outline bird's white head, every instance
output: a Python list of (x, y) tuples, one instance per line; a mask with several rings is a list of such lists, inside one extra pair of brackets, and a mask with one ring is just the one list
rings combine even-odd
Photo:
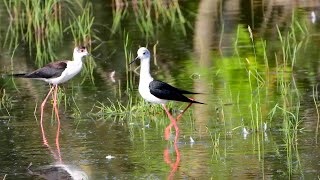
[(140, 59), (142, 61), (146, 60), (150, 60), (150, 52), (147, 48), (143, 47), (142, 47), (138, 49), (137, 53), (137, 57), (131, 62), (129, 63), (131, 64), (137, 60)]
[(141, 60), (144, 59), (150, 58), (150, 53), (148, 49), (144, 47), (142, 47), (138, 49), (137, 54), (138, 55), (137, 58), (138, 56)]
[(74, 49), (73, 56), (74, 60), (80, 60), (83, 58), (81, 57), (88, 56), (90, 55), (87, 50), (86, 47), (82, 46), (80, 46), (75, 48)]

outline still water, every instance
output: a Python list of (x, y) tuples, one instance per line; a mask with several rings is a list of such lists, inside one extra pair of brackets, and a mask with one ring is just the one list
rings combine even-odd
[[(90, 39), (85, 44), (90, 46), (94, 57), (84, 60), (88, 67), (94, 67), (91, 73), (83, 73), (62, 86), (60, 92), (61, 102), (59, 108), (61, 124), (59, 129), (54, 117), (52, 103), (47, 103), (44, 116), (46, 144), (40, 129), (40, 105), (50, 86), (40, 81), (23, 79), (12, 79), (3, 75), (0, 81), (1, 88), (0, 145), (0, 178), (9, 179), (73, 179), (109, 179), (318, 179), (320, 175), (319, 139), (318, 83), (319, 79), (320, 5), (319, 1), (270, 1), (254, 0), (250, 1), (230, 0), (223, 1), (203, 0), (201, 1), (166, 1), (159, 5), (159, 1), (77, 1), (76, 5), (65, 1), (62, 5), (63, 12), (61, 18), (63, 29), (61, 41), (52, 43), (54, 56), (58, 59), (71, 59), (73, 49), (77, 41), (67, 26), (77, 20), (72, 15), (81, 16), (87, 4), (93, 24), (90, 28)], [(140, 46), (147, 46), (156, 59), (151, 66), (154, 77), (186, 90), (202, 92), (192, 97), (207, 105), (193, 105), (178, 123), (180, 130), (178, 141), (174, 142), (175, 134), (173, 130), (168, 141), (164, 133), (170, 122), (159, 105), (150, 105), (142, 101), (137, 90), (139, 76), (134, 72), (139, 63), (127, 68), (125, 62), (131, 60)], [(1, 74), (20, 73), (32, 71), (40, 66), (35, 60), (39, 51), (35, 43), (22, 38), (10, 45), (9, 41), (17, 36), (11, 30), (17, 28), (9, 25), (13, 22), (8, 12), (12, 11), (18, 16), (13, 7), (8, 9), (5, 3), (1, 1), (0, 6), (0, 52)], [(132, 98), (133, 105), (120, 112), (115, 110), (101, 112), (100, 106), (110, 107), (118, 103), (126, 106)], [(173, 102), (170, 106), (173, 112), (181, 111), (187, 104)], [(132, 53), (127, 59), (126, 52)]]

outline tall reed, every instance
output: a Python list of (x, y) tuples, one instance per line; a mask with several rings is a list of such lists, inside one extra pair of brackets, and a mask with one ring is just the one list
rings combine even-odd
[(38, 66), (42, 66), (49, 61), (56, 58), (54, 50), (57, 45), (61, 43), (63, 37), (62, 26), (62, 2), (58, 0), (39, 1), (35, 0), (22, 1), (16, 0), (10, 0), (8, 1), (4, 1), (8, 12), (11, 18), (10, 24), (7, 32), (5, 40), (5, 44), (12, 48), (17, 44), (21, 43), (21, 39), (27, 43), (29, 48), (30, 55), (35, 51), (35, 61)]
[[(92, 5), (89, 1), (84, 7), (82, 10), (82, 14), (78, 15), (78, 16), (71, 11), (72, 16), (73, 18), (69, 20), (69, 27), (68, 27), (64, 30), (65, 32), (70, 31), (72, 35), (76, 45), (83, 45), (87, 47), (90, 53), (92, 51), (91, 44), (93, 39), (98, 40), (100, 40), (100, 38), (96, 36), (92, 30), (92, 27), (94, 22), (94, 18), (93, 14)], [(94, 81), (93, 70), (96, 65), (96, 64), (92, 59), (92, 57), (86, 57), (90, 59), (91, 60), (86, 62), (84, 68), (81, 72), (81, 73), (85, 75), (89, 75), (89, 77), (92, 83), (94, 83)], [(84, 78), (83, 81), (85, 80)]]

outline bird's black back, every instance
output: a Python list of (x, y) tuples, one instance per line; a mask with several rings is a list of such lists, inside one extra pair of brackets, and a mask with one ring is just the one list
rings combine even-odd
[(67, 67), (67, 63), (64, 61), (60, 61), (56, 62), (50, 63), (43, 67), (30, 73), (26, 74), (12, 74), (13, 77), (24, 78), (54, 78), (59, 77), (66, 68)]
[(183, 95), (184, 94), (199, 94), (197, 93), (179, 89), (172, 86), (164, 82), (156, 80), (154, 80), (149, 84), (150, 92), (150, 93), (160, 99), (171, 100), (185, 102), (189, 102), (203, 104), (203, 103), (195, 101), (194, 101)]

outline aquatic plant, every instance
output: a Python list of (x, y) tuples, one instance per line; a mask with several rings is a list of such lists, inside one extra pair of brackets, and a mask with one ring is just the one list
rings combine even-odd
[(120, 5), (117, 0), (114, 0), (112, 1), (113, 5), (112, 4), (113, 23), (111, 29), (112, 34), (115, 34), (117, 31), (121, 31), (121, 22), (124, 20), (128, 13), (128, 2), (122, 3), (126, 5)]
[[(26, 44), (29, 49), (30, 56), (35, 56), (35, 63), (39, 68), (50, 61), (56, 60), (56, 54), (54, 50), (61, 45), (64, 33), (70, 33), (74, 36), (75, 45), (86, 45), (91, 50), (90, 46), (93, 38), (99, 41), (99, 38), (91, 31), (94, 20), (92, 13), (92, 6), (90, 2), (86, 3), (83, 8), (79, 1), (72, 1), (67, 0), (63, 1), (57, 0), (40, 1), (34, 0), (23, 1), (15, 0), (10, 0), (8, 1), (4, 1), (5, 6), (10, 17), (9, 26), (4, 41), (4, 46), (8, 46), (10, 50), (12, 50), (22, 44)], [(95, 65), (94, 61), (89, 61), (85, 66), (83, 72), (81, 73), (88, 74), (93, 82), (93, 69)], [(67, 21), (71, 22), (69, 26), (65, 27)], [(81, 13), (78, 17), (79, 11), (79, 9)]]
[(5, 110), (8, 115), (10, 116), (9, 109), (11, 109), (13, 104), (12, 103), (12, 97), (7, 94), (5, 89), (2, 89), (0, 92), (1, 93), (0, 106), (0, 110)]
[(155, 30), (158, 29), (161, 24), (165, 24), (169, 22), (171, 24), (171, 28), (174, 28), (179, 31), (186, 35), (186, 31), (185, 27), (186, 21), (181, 11), (179, 4), (177, 0), (173, 0), (171, 1), (167, 1), (167, 4), (162, 1), (153, 1), (149, 4), (142, 1), (138, 1), (137, 5), (134, 7), (134, 11), (136, 16), (136, 22), (139, 27), (141, 33), (142, 32), (147, 37), (154, 37), (156, 32)]
[[(135, 98), (131, 96), (128, 96), (127, 100), (124, 102), (118, 101), (120, 100), (112, 101), (109, 98), (107, 103), (98, 102), (94, 107), (90, 115), (99, 117), (101, 119), (110, 119), (110, 117), (115, 117), (112, 119), (117, 120), (117, 119), (124, 120), (128, 120), (128, 122), (132, 122), (135, 118), (145, 116), (151, 115), (155, 115), (162, 111), (161, 106), (153, 105), (151, 105), (145, 102), (142, 98), (138, 97)], [(170, 108), (173, 105), (169, 105)], [(96, 111), (97, 109), (97, 112), (93, 112)]]
[[(283, 128), (288, 129), (297, 130), (300, 122), (299, 115), (300, 102), (298, 89), (295, 85), (295, 80), (292, 76), (292, 70), (295, 64), (297, 54), (303, 41), (299, 39), (297, 31), (295, 31), (296, 35), (293, 36), (293, 30), (284, 35), (278, 30), (279, 39), (280, 43), (279, 47), (281, 51), (277, 52), (275, 58), (276, 65), (274, 68), (270, 68), (270, 59), (267, 55), (267, 49), (269, 48), (264, 40), (258, 41), (254, 39), (252, 31), (249, 26), (246, 33), (242, 27), (238, 27), (237, 36), (235, 43), (235, 52), (238, 60), (237, 64), (223, 65), (226, 67), (232, 66), (234, 68), (244, 69), (247, 73), (248, 80), (248, 84), (241, 86), (244, 87), (248, 87), (249, 92), (232, 92), (232, 94), (245, 95), (246, 98), (248, 94), (250, 100), (248, 105), (251, 118), (249, 125), (245, 120), (244, 126), (249, 126), (252, 131), (258, 131), (263, 130), (263, 126), (268, 123), (266, 117), (270, 114), (269, 127), (272, 127), (272, 122), (276, 112), (281, 112), (285, 122)], [(275, 79), (277, 83), (277, 90), (281, 95), (279, 99), (274, 104), (270, 104), (265, 97), (270, 96), (269, 93), (271, 82), (274, 78), (271, 73), (276, 73)], [(243, 99), (238, 99), (236, 103), (244, 103)], [(250, 55), (247, 50), (248, 48), (252, 48), (252, 52)], [(263, 110), (268, 107), (272, 108), (268, 111)], [(235, 63), (237, 61), (229, 61)], [(279, 118), (279, 114), (275, 117)], [(257, 59), (264, 59), (262, 61)]]
[(162, 29), (168, 24), (177, 31), (181, 32), (184, 35), (186, 35), (186, 26), (190, 27), (190, 23), (186, 19), (183, 14), (178, 1), (177, 0), (161, 1), (144, 1), (140, 0), (131, 2), (126, 0), (120, 4), (117, 0), (114, 0), (112, 4), (113, 4), (113, 24), (111, 30), (113, 34), (119, 30), (121, 26), (121, 22), (132, 16), (128, 16), (129, 12), (128, 11), (129, 3), (131, 6), (135, 17), (135, 21), (138, 26), (140, 31), (147, 39), (154, 38), (157, 32)]
[[(293, 69), (296, 59), (298, 50), (299, 50), (303, 41), (297, 42), (296, 36), (292, 36), (293, 31), (289, 32), (284, 38), (278, 27), (278, 33), (282, 51), (281, 56), (282, 54), (281, 63), (276, 56), (277, 67), (276, 72), (277, 70), (277, 82), (279, 90), (281, 94), (280, 103), (274, 107), (282, 111), (282, 115), (284, 119), (284, 129), (287, 130), (291, 129), (298, 130), (299, 124), (302, 122), (299, 118), (300, 102), (300, 96), (298, 88), (296, 86), (295, 80), (291, 73)], [(272, 112), (274, 115), (274, 110)]]
[(125, 40), (124, 41), (124, 45), (123, 45), (125, 57), (126, 71), (126, 88), (127, 92), (133, 89), (134, 81), (133, 71), (129, 71), (130, 67), (129, 63), (134, 59), (133, 53), (130, 51), (131, 47), (131, 43), (129, 39), (129, 33), (124, 33)]
[(318, 142), (319, 127), (320, 119), (319, 107), (318, 103), (319, 99), (318, 100), (319, 95), (317, 87), (318, 85), (317, 83), (316, 86), (313, 86), (312, 91), (313, 92), (312, 95), (314, 103), (316, 110), (317, 118), (317, 122), (316, 126), (315, 135), (316, 142)]
[(93, 36), (96, 38), (99, 38), (93, 34), (92, 28), (94, 20), (93, 12), (92, 11), (92, 5), (89, 1), (82, 9), (82, 14), (78, 15), (78, 16), (74, 13), (71, 10), (72, 19), (69, 19), (69, 27), (65, 28), (64, 30), (65, 32), (70, 31), (72, 35), (76, 45), (82, 45), (87, 46), (91, 44)]

